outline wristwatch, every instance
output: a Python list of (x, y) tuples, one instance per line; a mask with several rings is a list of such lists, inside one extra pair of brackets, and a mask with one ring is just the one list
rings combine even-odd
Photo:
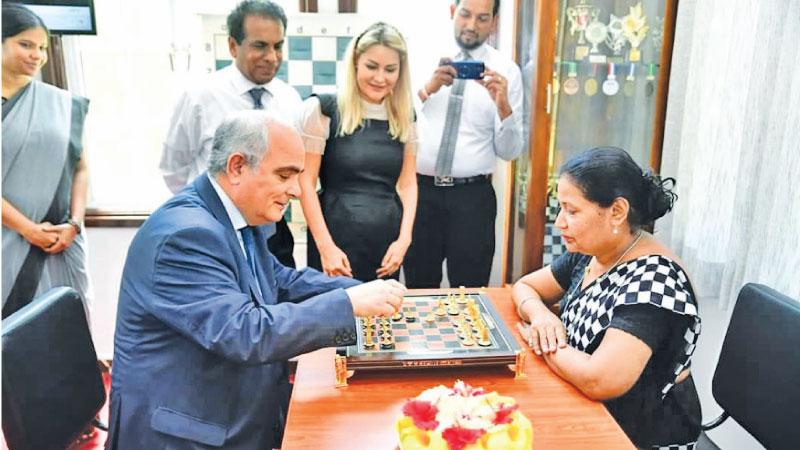
[(82, 227), (80, 223), (73, 218), (68, 218), (70, 219), (67, 219), (66, 223), (70, 225), (76, 230), (76, 234), (80, 234), (82, 230)]

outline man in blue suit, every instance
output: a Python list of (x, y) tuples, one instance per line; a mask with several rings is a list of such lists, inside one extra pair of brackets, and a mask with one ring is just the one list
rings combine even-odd
[(111, 427), (106, 447), (116, 449), (269, 449), (275, 446), (273, 428), (276, 422), (282, 384), (286, 383), (286, 359), (321, 347), (353, 344), (355, 340), (354, 316), (391, 315), (400, 307), (405, 288), (397, 282), (384, 280), (363, 284), (348, 278), (332, 278), (310, 269), (298, 271), (282, 266), (267, 250), (265, 225), (279, 220), (290, 198), (299, 196), (298, 176), (305, 164), (302, 140), (294, 130), (262, 112), (246, 110), (223, 122), (216, 132), (208, 171), (152, 214), (139, 231), (130, 246), (122, 278), (117, 318), (111, 401)]

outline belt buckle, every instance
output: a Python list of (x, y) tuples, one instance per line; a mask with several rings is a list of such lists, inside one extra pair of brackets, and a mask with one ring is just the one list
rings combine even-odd
[(452, 186), (454, 185), (454, 181), (452, 176), (435, 176), (434, 179), (434, 185), (436, 186), (440, 186), (445, 187)]

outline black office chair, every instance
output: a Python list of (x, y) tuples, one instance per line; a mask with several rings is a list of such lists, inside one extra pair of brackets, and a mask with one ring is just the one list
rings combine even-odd
[[(719, 425), (730, 416), (766, 448), (771, 450), (800, 449), (800, 429), (797, 412), (800, 407), (800, 303), (766, 286), (751, 283), (744, 286), (740, 291), (723, 344), (712, 382), (712, 392), (715, 400), (723, 409), (722, 416), (703, 426), (703, 430), (709, 430)], [(718, 449), (704, 432), (698, 444), (698, 448)]]
[(75, 290), (63, 287), (52, 289), (2, 321), (2, 428), (10, 450), (64, 449), (79, 436), (86, 427), (94, 422), (106, 399), (105, 391), (81, 298)]

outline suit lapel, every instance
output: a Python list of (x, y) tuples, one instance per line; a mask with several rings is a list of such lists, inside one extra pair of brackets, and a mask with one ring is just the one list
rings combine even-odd
[(244, 293), (249, 289), (253, 298), (262, 304), (265, 304), (251, 271), (248, 263), (240, 245), (238, 236), (222, 203), (216, 191), (209, 180), (205, 172), (195, 179), (193, 185), (201, 199), (213, 216), (224, 226), (227, 231), (226, 236), (229, 246), (234, 255), (237, 265), (237, 269), (240, 281), (240, 286)]

